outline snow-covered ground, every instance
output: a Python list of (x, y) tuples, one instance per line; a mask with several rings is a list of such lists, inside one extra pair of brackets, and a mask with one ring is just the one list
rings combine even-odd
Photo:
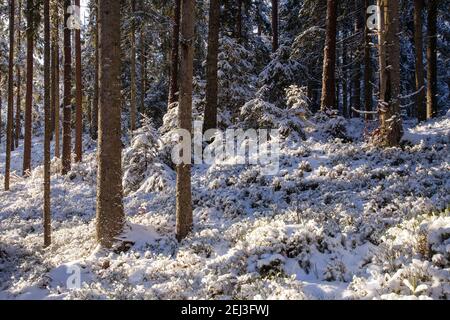
[[(175, 212), (174, 173), (169, 164), (153, 156), (145, 134), (135, 139), (133, 147), (125, 151), (125, 201), (128, 223), (124, 239), (134, 245), (126, 252), (106, 252), (97, 248), (95, 240), (95, 196), (96, 160), (94, 144), (86, 138), (87, 154), (82, 164), (74, 165), (72, 173), (65, 177), (59, 175), (59, 161), (53, 161), (52, 191), (53, 245), (47, 250), (42, 249), (42, 168), (36, 168), (29, 179), (20, 178), (22, 148), (14, 152), (12, 188), (10, 192), (0, 191), (0, 299), (336, 299), (366, 299), (419, 298), (450, 299), (450, 151), (450, 116), (407, 129), (402, 148), (380, 150), (359, 139), (364, 128), (356, 119), (350, 123), (355, 142), (349, 143), (327, 139), (319, 131), (309, 132), (307, 142), (283, 142), (279, 173), (275, 176), (263, 175), (259, 166), (228, 167), (216, 165), (195, 167), (193, 175), (194, 231), (181, 245), (175, 241)], [(67, 289), (67, 279), (78, 267), (81, 271), (81, 289)], [(42, 138), (36, 137), (33, 144), (33, 164), (40, 165), (42, 156)], [(0, 164), (0, 173), (4, 171), (4, 160)], [(4, 150), (0, 149), (0, 158), (4, 159)]]

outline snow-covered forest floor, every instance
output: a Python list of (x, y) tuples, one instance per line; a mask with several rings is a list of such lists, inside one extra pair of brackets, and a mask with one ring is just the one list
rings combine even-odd
[[(121, 299), (319, 299), (450, 298), (450, 151), (450, 115), (418, 126), (406, 122), (404, 142), (401, 148), (379, 150), (360, 139), (365, 128), (361, 120), (350, 120), (348, 126), (354, 142), (348, 143), (329, 138), (320, 127), (309, 129), (307, 142), (286, 141), (282, 144), (279, 174), (265, 177), (258, 166), (195, 166), (193, 177), (194, 231), (181, 245), (175, 239), (175, 173), (166, 162), (152, 156), (148, 134), (142, 133), (124, 153), (125, 203), (128, 225), (124, 238), (131, 248), (110, 254), (96, 248), (95, 235), (96, 159), (94, 143), (85, 138), (86, 155), (83, 164), (74, 165), (72, 173), (64, 178), (59, 173), (59, 161), (53, 161), (52, 192), (53, 245), (47, 250), (42, 249), (42, 166), (42, 138), (34, 137), (32, 178), (24, 179), (20, 175), (22, 148), (13, 152), (13, 175), (11, 192), (0, 191), (0, 299)], [(75, 265), (81, 267), (81, 289), (67, 289), (66, 282)], [(0, 173), (5, 168), (1, 160)], [(5, 159), (2, 148), (0, 158)]]

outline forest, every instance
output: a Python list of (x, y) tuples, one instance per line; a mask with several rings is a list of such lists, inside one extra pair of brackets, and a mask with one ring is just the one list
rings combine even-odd
[(450, 1), (425, 0), (0, 0), (0, 300), (450, 300)]

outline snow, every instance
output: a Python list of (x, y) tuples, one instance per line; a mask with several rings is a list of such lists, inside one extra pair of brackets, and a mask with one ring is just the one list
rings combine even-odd
[[(0, 191), (0, 299), (450, 299), (450, 155), (449, 151), (450, 119), (449, 115), (417, 126), (407, 123), (402, 148), (378, 149), (363, 140), (364, 124), (358, 120), (335, 119), (333, 123), (316, 121), (314, 127), (305, 125), (307, 140), (286, 138), (281, 144), (280, 171), (274, 176), (264, 175), (262, 166), (228, 166), (221, 164), (195, 166), (193, 172), (194, 231), (179, 245), (175, 238), (175, 174), (156, 132), (142, 130), (124, 152), (124, 180), (127, 227), (122, 239), (129, 246), (128, 250), (108, 252), (98, 247), (95, 240), (96, 153), (95, 144), (86, 137), (84, 143), (87, 152), (83, 163), (74, 165), (68, 177), (59, 175), (60, 161), (52, 160), (52, 211), (53, 245), (47, 249), (42, 248), (43, 231), (42, 224), (42, 137), (33, 138), (33, 175), (26, 180), (20, 176), (22, 147), (13, 153), (13, 176), (11, 192)], [(331, 136), (341, 123), (347, 127), (348, 142)], [(80, 270), (80, 288), (68, 288), (68, 279), (76, 270)], [(4, 149), (0, 149), (0, 157), (4, 158)], [(5, 171), (1, 161), (0, 172)]]

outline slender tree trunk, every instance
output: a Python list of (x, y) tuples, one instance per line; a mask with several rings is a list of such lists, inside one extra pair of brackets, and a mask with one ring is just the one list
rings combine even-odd
[(31, 170), (32, 128), (32, 111), (33, 89), (34, 50), (34, 23), (33, 19), (34, 15), (34, 0), (27, 0), (27, 29), (26, 33), (27, 41), (27, 74), (25, 110), (25, 130), (24, 145), (23, 168), (23, 175), (26, 176), (30, 175)]
[(121, 119), (121, 87), (120, 74), (121, 70), (120, 27), (120, 1), (114, 0), (99, 0), (99, 32), (100, 66), (99, 135), (98, 157), (97, 218), (96, 225), (98, 242), (103, 246), (108, 248), (112, 247), (118, 236), (122, 233), (125, 222), (125, 218), (122, 198), (123, 194), (122, 187), (122, 164)]
[(5, 171), (5, 175), (4, 182), (6, 191), (9, 191), (10, 187), (10, 177), (11, 155), (12, 146), (14, 142), (13, 139), (13, 121), (14, 87), (14, 54), (15, 46), (14, 48), (15, 38), (14, 40), (15, 32), (15, 0), (10, 0), (9, 3), (10, 16), (9, 19), (9, 55), (8, 78), (8, 101), (7, 118), (6, 141), (6, 152)]
[[(359, 42), (360, 37), (356, 37), (359, 39), (356, 43), (356, 49), (354, 53), (353, 66), (353, 75), (352, 79), (353, 85), (353, 90), (351, 106), (357, 110), (361, 110), (361, 72), (360, 57), (361, 59), (360, 52), (360, 40)], [(360, 0), (354, 0), (354, 8), (357, 16), (355, 20), (354, 29), (355, 35), (358, 35), (361, 31), (363, 21), (362, 20), (362, 14), (358, 12), (361, 10), (360, 5)], [(355, 111), (351, 112), (353, 117), (359, 117), (359, 113)]]
[(278, 24), (279, 18), (278, 13), (278, 9), (279, 3), (278, 5), (278, 0), (272, 0), (272, 50), (273, 52), (277, 51), (277, 50), (279, 46), (279, 22)]
[(428, 35), (427, 58), (428, 63), (427, 67), (427, 118), (429, 119), (436, 116), (438, 111), (437, 100), (437, 6), (438, 0), (428, 0)]
[(425, 121), (427, 116), (425, 101), (425, 88), (424, 77), (423, 54), (423, 47), (422, 24), (422, 17), (424, 2), (424, 0), (414, 0), (414, 41), (416, 53), (415, 58), (415, 73), (416, 89), (417, 93), (416, 98), (416, 115), (419, 121)]
[[(193, 62), (193, 57), (194, 53), (193, 40), (181, 42), (180, 51), (181, 51), (180, 76), (180, 104), (178, 112), (178, 124), (179, 128), (185, 130), (190, 133), (192, 132), (192, 98)], [(193, 221), (191, 185), (191, 163), (182, 163), (177, 166), (176, 199), (176, 234), (178, 241), (184, 239), (192, 228)], [(194, 0), (182, 0), (181, 37), (184, 39), (194, 39), (194, 14)]]
[(380, 104), (379, 108), (380, 112), (380, 138), (379, 143), (383, 146), (391, 147), (399, 144), (403, 133), (399, 102), (400, 90), (400, 43), (398, 34), (399, 30), (398, 2), (393, 0), (378, 0), (380, 11), (379, 51), (380, 67)]
[(21, 43), (21, 33), (22, 11), (22, 0), (18, 0), (18, 14), (17, 37), (17, 53), (16, 76), (17, 80), (16, 87), (17, 85), (16, 92), (16, 103), (15, 126), (15, 133), (14, 135), (15, 139), (15, 143), (16, 149), (19, 145), (19, 141), (21, 137), (21, 118), (20, 120), (21, 114), (21, 71), (20, 62), (21, 64), (20, 58), (22, 46)]
[(219, 0), (210, 0), (209, 22), (208, 41), (208, 47), (206, 73), (207, 71), (206, 98), (205, 115), (203, 131), (205, 132), (210, 129), (217, 129), (217, 110), (218, 88), (218, 60), (219, 42), (220, 20), (220, 7)]
[[(372, 70), (371, 47), (370, 30), (366, 22), (364, 32), (364, 101), (365, 111), (372, 111), (373, 108), (372, 103), (372, 97), (373, 93), (372, 86)], [(364, 8), (368, 8), (370, 4), (370, 0), (365, 0)], [(370, 120), (370, 115), (366, 113), (366, 120)], [(366, 21), (369, 19), (369, 15), (366, 10)]]
[[(139, 112), (142, 114), (146, 113), (145, 112), (145, 78), (146, 76), (145, 71), (145, 54), (146, 56), (145, 48), (144, 26), (141, 22), (140, 29), (140, 38), (139, 42), (140, 50), (140, 85), (139, 83), (140, 89), (140, 99)], [(144, 12), (144, 4), (145, 3), (141, 2), (140, 3), (139, 9)]]
[(99, 91), (99, 33), (98, 29), (99, 21), (98, 0), (95, 0), (95, 6), (94, 10), (96, 22), (94, 33), (95, 60), (94, 62), (95, 66), (94, 75), (94, 86), (93, 84), (94, 91), (92, 104), (91, 127), (91, 136), (93, 140), (97, 140), (98, 134), (98, 125)]
[(178, 101), (177, 95), (178, 89), (178, 74), (179, 52), (179, 44), (180, 30), (181, 0), (175, 0), (173, 22), (172, 46), (171, 51), (171, 71), (169, 93), (169, 99), (168, 104), (169, 108), (174, 103)]
[(327, 0), (327, 13), (326, 40), (324, 52), (323, 82), (322, 87), (321, 110), (324, 111), (334, 108), (335, 100), (335, 77), (336, 55), (336, 43), (337, 19), (336, 15), (337, 5), (335, 0)]
[[(82, 106), (83, 96), (82, 89), (83, 91), (82, 82), (82, 77), (81, 54), (81, 29), (75, 28), (75, 50), (76, 72), (76, 121), (75, 132), (76, 130), (75, 139), (75, 162), (82, 162), (82, 143), (83, 121), (83, 113)], [(80, 7), (80, 0), (75, 0), (75, 5)]]
[(72, 137), (71, 133), (72, 129), (71, 127), (72, 109), (71, 105), (72, 95), (72, 69), (71, 62), (72, 64), (71, 31), (68, 25), (68, 23), (70, 16), (66, 9), (71, 5), (71, 0), (64, 0), (64, 38), (64, 86), (63, 109), (63, 143), (62, 166), (62, 174), (65, 175), (71, 170), (71, 151)]
[(53, 84), (54, 100), (54, 107), (55, 105), (54, 114), (54, 123), (55, 145), (55, 157), (60, 158), (61, 154), (60, 149), (60, 101), (60, 56), (59, 33), (60, 23), (59, 8), (59, 3), (55, 1), (53, 15), (54, 13), (54, 68), (55, 75), (54, 73), (55, 80)]
[(131, 62), (131, 77), (130, 110), (130, 131), (133, 133), (136, 129), (136, 115), (137, 111), (136, 106), (137, 102), (136, 101), (136, 90), (137, 92), (136, 83), (136, 32), (135, 17), (136, 5), (135, 0), (131, 0), (131, 13), (132, 17), (131, 24), (130, 36)]
[(50, 152), (51, 130), (51, 111), (50, 86), (51, 84), (50, 77), (50, 5), (49, 0), (44, 0), (44, 98), (45, 120), (44, 154), (44, 233), (44, 246), (47, 247), (51, 245), (51, 223), (50, 192)]
[(343, 112), (343, 116), (347, 118), (349, 114), (348, 109), (348, 65), (347, 46), (346, 35), (344, 32), (343, 49), (343, 63), (342, 70), (343, 74), (342, 87), (343, 103), (342, 101), (343, 107), (342, 106)]

